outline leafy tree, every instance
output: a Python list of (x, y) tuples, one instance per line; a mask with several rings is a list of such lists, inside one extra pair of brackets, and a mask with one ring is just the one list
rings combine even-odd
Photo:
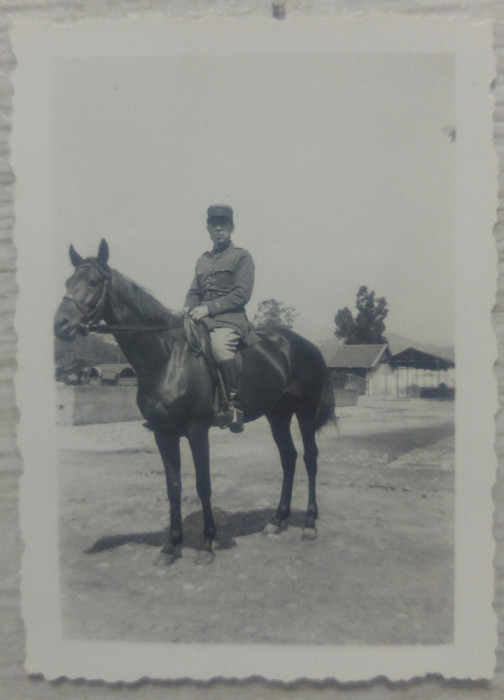
[(361, 286), (358, 291), (356, 299), (357, 314), (354, 316), (347, 306), (337, 312), (334, 319), (336, 326), (335, 335), (339, 338), (344, 339), (346, 344), (381, 344), (387, 342), (383, 334), (385, 330), (385, 325), (384, 321), (388, 313), (387, 303), (384, 297), (376, 298), (374, 291), (368, 291), (367, 286)]
[(276, 325), (291, 329), (295, 319), (298, 314), (293, 307), (284, 304), (273, 299), (269, 299), (263, 301), (258, 304), (257, 313), (253, 320), (253, 325), (257, 327), (262, 327)]

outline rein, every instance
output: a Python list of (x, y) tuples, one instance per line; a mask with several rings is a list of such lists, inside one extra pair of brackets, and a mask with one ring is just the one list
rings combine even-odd
[(158, 332), (174, 330), (179, 326), (125, 326), (102, 324), (84, 324), (78, 327), (86, 332), (101, 334), (107, 334), (141, 332)]
[[(100, 269), (104, 280), (102, 291), (99, 299), (94, 309), (88, 312), (82, 304), (72, 294), (67, 294), (63, 297), (75, 304), (83, 316), (84, 323), (80, 324), (77, 332), (84, 337), (89, 333), (106, 334), (139, 333), (153, 333), (170, 331), (183, 327), (188, 344), (193, 354), (197, 355), (202, 352), (201, 341), (196, 323), (187, 313), (180, 313), (180, 325), (136, 326), (114, 325), (102, 323), (92, 323), (93, 319), (101, 312), (105, 304), (109, 290), (112, 277), (107, 271)], [(91, 263), (84, 263), (79, 267), (97, 267)]]
[(175, 330), (179, 328), (183, 328), (185, 337), (191, 352), (194, 356), (205, 355), (202, 345), (202, 341), (199, 328), (194, 320), (187, 313), (183, 313), (180, 317), (182, 322), (180, 326), (123, 326), (103, 324), (86, 324), (79, 326), (78, 333), (86, 336), (88, 332), (101, 334), (160, 332)]

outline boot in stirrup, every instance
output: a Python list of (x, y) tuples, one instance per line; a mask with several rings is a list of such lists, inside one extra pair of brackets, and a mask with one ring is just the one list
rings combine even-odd
[(240, 406), (238, 396), (235, 392), (230, 392), (229, 402), (230, 406), (230, 410), (232, 414), (232, 418), (231, 422), (229, 426), (230, 431), (234, 433), (238, 433), (243, 432), (244, 428), (243, 421), (243, 411)]
[(220, 411), (216, 418), (217, 424), (223, 428), (228, 427), (233, 433), (238, 433), (243, 431), (243, 412), (240, 404), (238, 387), (239, 383), (238, 369), (234, 359), (230, 359), (219, 363), (218, 367), (221, 375), (227, 397), (226, 408)]

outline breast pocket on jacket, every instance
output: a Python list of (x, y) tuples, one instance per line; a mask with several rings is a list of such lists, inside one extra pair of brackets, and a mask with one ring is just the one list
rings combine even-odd
[(214, 275), (215, 284), (221, 288), (228, 288), (233, 286), (234, 282), (234, 274), (232, 270), (227, 268), (224, 268), (215, 270)]

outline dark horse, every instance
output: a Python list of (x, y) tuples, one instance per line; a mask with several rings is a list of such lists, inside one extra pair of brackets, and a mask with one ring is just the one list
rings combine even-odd
[[(215, 415), (215, 378), (204, 355), (194, 353), (187, 338), (182, 315), (170, 311), (135, 283), (108, 266), (109, 249), (106, 241), (102, 239), (97, 257), (84, 259), (70, 246), (70, 258), (75, 270), (66, 284), (67, 291), (56, 313), (53, 330), (58, 338), (71, 341), (79, 331), (84, 333), (91, 323), (105, 321), (138, 376), (137, 404), (152, 428), (164, 465), (170, 509), (170, 531), (156, 563), (171, 564), (181, 554), (182, 538), (180, 437), (187, 436), (195, 465), (197, 490), (202, 506), (204, 521), (203, 539), (196, 561), (209, 564), (214, 557), (212, 544), (217, 532), (211, 506), (210, 458), (208, 433)], [(261, 341), (241, 349), (241, 388), (245, 422), (252, 421), (265, 414), (280, 453), (283, 475), (281, 495), (276, 514), (266, 528), (266, 532), (278, 532), (286, 526), (290, 512), (294, 473), (297, 453), (291, 436), (290, 425), (293, 414), (297, 416), (304, 447), (304, 460), (308, 476), (308, 502), (303, 538), (312, 539), (316, 536), (315, 521), (317, 517), (316, 490), (317, 448), (314, 434), (333, 417), (334, 401), (326, 365), (318, 348), (294, 332), (281, 328), (265, 330)]]

